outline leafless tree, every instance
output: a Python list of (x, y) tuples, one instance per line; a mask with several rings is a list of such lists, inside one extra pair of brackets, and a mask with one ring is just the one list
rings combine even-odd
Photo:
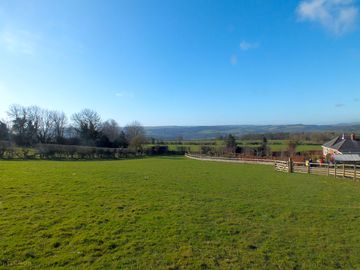
[(103, 123), (102, 124), (101, 130), (104, 135), (108, 138), (111, 143), (115, 142), (119, 137), (121, 132), (121, 128), (120, 127), (116, 121), (112, 119), (111, 119), (109, 120), (108, 120)]
[(290, 157), (294, 156), (296, 152), (296, 148), (298, 144), (298, 141), (294, 140), (289, 140), (287, 144), (287, 149)]
[(25, 107), (22, 106), (17, 104), (12, 104), (7, 112), (7, 113), (9, 117), (12, 122), (17, 119), (23, 119), (23, 122), (25, 122), (27, 118), (27, 113)]
[(146, 139), (145, 134), (145, 130), (144, 128), (139, 122), (135, 121), (132, 123), (127, 125), (124, 129), (127, 141), (128, 141), (130, 147), (137, 150), (137, 151), (142, 150), (142, 145), (145, 143)]
[(41, 109), (39, 115), (38, 134), (38, 138), (39, 142), (44, 143), (49, 143), (53, 141), (54, 137), (54, 129), (55, 125), (53, 117), (53, 115), (57, 112)]
[(17, 144), (24, 145), (31, 145), (36, 139), (37, 132), (38, 128), (38, 112), (36, 107), (26, 107), (14, 104), (16, 105), (10, 106), (8, 113), (9, 118), (12, 125), (11, 129), (14, 139)]
[(43, 111), (40, 107), (36, 106), (30, 106), (25, 108), (27, 112), (28, 118), (29, 123), (31, 123), (33, 127), (33, 129), (36, 135), (38, 135), (38, 132), (41, 124)]
[(88, 141), (95, 141), (97, 138), (99, 134), (101, 126), (101, 118), (99, 114), (95, 111), (90, 109), (85, 109), (78, 113), (76, 113), (72, 116), (73, 124), (75, 129), (83, 140)]
[(51, 113), (51, 117), (53, 122), (53, 136), (55, 140), (57, 143), (61, 143), (63, 141), (64, 137), (64, 135), (67, 123), (67, 118), (65, 114), (62, 112), (54, 111)]

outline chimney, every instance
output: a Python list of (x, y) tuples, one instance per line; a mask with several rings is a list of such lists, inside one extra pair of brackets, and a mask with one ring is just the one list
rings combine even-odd
[(352, 141), (356, 140), (355, 135), (353, 132), (351, 135), (351, 139)]

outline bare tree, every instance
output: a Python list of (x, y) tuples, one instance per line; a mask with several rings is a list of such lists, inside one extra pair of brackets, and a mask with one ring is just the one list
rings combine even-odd
[(101, 132), (108, 138), (111, 143), (113, 143), (117, 140), (120, 135), (121, 131), (121, 129), (117, 122), (115, 120), (111, 119), (109, 120), (108, 120), (103, 123), (102, 124), (101, 128)]
[(54, 137), (54, 129), (55, 125), (53, 117), (54, 111), (45, 110), (41, 110), (40, 113), (38, 129), (38, 138), (39, 142), (44, 143), (49, 143), (53, 141)]
[(132, 123), (127, 125), (124, 129), (126, 138), (128, 142), (130, 147), (138, 151), (142, 151), (142, 146), (145, 142), (146, 140), (144, 127), (139, 123), (139, 122), (135, 121)]
[(7, 113), (13, 125), (14, 125), (16, 121), (21, 119), (22, 120), (20, 124), (19, 122), (19, 132), (22, 132), (24, 128), (25, 130), (25, 126), (27, 119), (27, 113), (25, 107), (22, 106), (17, 104), (12, 104), (14, 105), (11, 105)]
[(289, 140), (287, 144), (287, 149), (290, 157), (294, 156), (296, 152), (296, 148), (298, 144), (298, 141), (294, 140)]
[(11, 129), (13, 137), (16, 143), (20, 145), (29, 145), (33, 144), (36, 140), (37, 131), (38, 125), (37, 109), (34, 107), (26, 107), (18, 105), (12, 105), (7, 113), (10, 119), (12, 125)]
[(8, 111), (8, 115), (12, 124), (12, 132), (16, 143), (23, 145), (30, 145), (36, 142), (45, 143), (57, 142), (57, 138), (63, 138), (66, 121), (66, 117), (64, 113), (60, 113), (55, 111), (51, 111), (34, 106), (26, 107), (18, 105), (12, 105)]
[(34, 132), (37, 137), (39, 130), (42, 120), (43, 115), (43, 111), (40, 107), (36, 106), (30, 106), (25, 108), (27, 112), (28, 118), (29, 123), (32, 125), (33, 129)]
[(62, 112), (53, 111), (51, 114), (51, 116), (53, 123), (53, 136), (56, 143), (63, 143), (65, 135), (64, 137), (64, 135), (67, 123), (67, 119), (66, 115)]
[(94, 142), (98, 137), (100, 132), (101, 126), (101, 118), (99, 114), (95, 111), (90, 109), (85, 109), (80, 112), (73, 115), (72, 118), (75, 130), (76, 130), (80, 137), (82, 139), (86, 142), (84, 143), (89, 143), (91, 140), (93, 144)]

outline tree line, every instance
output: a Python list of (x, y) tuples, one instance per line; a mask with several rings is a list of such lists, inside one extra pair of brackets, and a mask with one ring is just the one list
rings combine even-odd
[(224, 147), (217, 147), (209, 145), (202, 145), (200, 149), (200, 153), (202, 154), (216, 156), (223, 156), (234, 157), (238, 155), (243, 155), (261, 157), (265, 157), (271, 154), (270, 148), (268, 145), (268, 141), (266, 137), (263, 137), (259, 146), (254, 147), (238, 146), (237, 139), (233, 134), (229, 134), (220, 138), (224, 143)]
[(0, 140), (12, 142), (20, 146), (30, 147), (39, 144), (74, 145), (110, 148), (129, 148), (135, 151), (142, 151), (142, 147), (146, 140), (145, 128), (139, 122), (135, 121), (121, 128), (117, 122), (113, 119), (102, 121), (101, 117), (96, 111), (89, 109), (84, 109), (79, 112), (74, 114), (69, 118), (65, 113), (57, 111), (44, 109), (37, 106), (31, 106), (11, 105), (7, 112), (8, 117), (7, 121), (0, 121)]
[(240, 139), (243, 140), (261, 140), (265, 137), (269, 140), (291, 140), (301, 142), (305, 142), (308, 144), (314, 143), (317, 144), (321, 144), (331, 139), (340, 134), (339, 132), (334, 132), (330, 131), (324, 132), (300, 132), (296, 133), (282, 132), (273, 133), (251, 134), (246, 134), (241, 136)]
[[(238, 142), (239, 137), (237, 137), (232, 134), (229, 134), (221, 137), (223, 144), (219, 146), (213, 145), (202, 145), (197, 153), (205, 155), (228, 157), (243, 157), (270, 158), (285, 159), (291, 157), (297, 157), (297, 159), (314, 157), (321, 158), (322, 156), (321, 150), (312, 150), (301, 152), (297, 152), (297, 147), (307, 141), (301, 141), (308, 135), (300, 134), (291, 134), (287, 138), (286, 142), (279, 142), (279, 144), (284, 144), (284, 148), (280, 150), (271, 150), (267, 136), (255, 134), (257, 141), (247, 142), (245, 144), (242, 142)], [(245, 137), (248, 138), (255, 139), (252, 137)], [(328, 134), (324, 135), (328, 137)], [(244, 139), (242, 135), (241, 139)]]

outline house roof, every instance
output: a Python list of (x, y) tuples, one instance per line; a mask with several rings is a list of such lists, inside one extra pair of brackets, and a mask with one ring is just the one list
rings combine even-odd
[(341, 136), (338, 136), (329, 141), (323, 144), (324, 147), (328, 147), (330, 148), (339, 141), (341, 140), (340, 137)]
[(360, 155), (358, 154), (346, 154), (344, 155), (335, 155), (335, 161), (342, 162), (360, 162)]
[(360, 141), (358, 140), (353, 140), (349, 138), (337, 136), (333, 139), (323, 144), (324, 147), (330, 148), (338, 151), (342, 153), (360, 153)]

